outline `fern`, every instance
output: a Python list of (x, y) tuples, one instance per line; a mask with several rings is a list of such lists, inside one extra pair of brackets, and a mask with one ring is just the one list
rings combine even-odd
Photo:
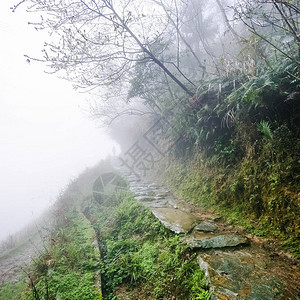
[(270, 123), (267, 121), (261, 120), (257, 126), (258, 131), (261, 132), (265, 141), (271, 141), (273, 138), (273, 134), (270, 127)]

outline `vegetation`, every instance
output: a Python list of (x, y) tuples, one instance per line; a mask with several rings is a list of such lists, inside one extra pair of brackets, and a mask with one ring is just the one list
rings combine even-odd
[(244, 224), (247, 229), (256, 234), (280, 239), (283, 247), (300, 257), (299, 231), (300, 209), (299, 177), (300, 163), (299, 157), (300, 141), (299, 121), (300, 117), (299, 103), (299, 67), (297, 63), (285, 58), (278, 60), (274, 56), (271, 69), (265, 71), (258, 69), (255, 77), (246, 79), (241, 76), (235, 76), (234, 85), (229, 79), (224, 79), (220, 86), (210, 87), (209, 91), (204, 87), (199, 97), (189, 102), (185, 109), (179, 110), (174, 122), (182, 137), (175, 150), (175, 155), (180, 162), (175, 163), (167, 172), (166, 177), (170, 185), (177, 189), (179, 194), (187, 200), (191, 200), (200, 205), (215, 207), (230, 219)]
[(93, 246), (94, 232), (89, 223), (81, 213), (71, 209), (56, 226), (51, 236), (51, 246), (47, 251), (34, 260), (33, 267), (33, 274), (37, 277), (34, 281), (31, 274), (32, 281), (32, 291), (28, 293), (25, 299), (38, 299), (36, 298), (55, 299), (58, 297), (62, 299), (102, 299), (101, 292), (95, 286), (95, 273), (99, 267), (99, 252)]
[(0, 299), (6, 299), (17, 300), (21, 299), (22, 295), (23, 292), (27, 285), (25, 280), (24, 279), (16, 283), (3, 283), (5, 284), (1, 285), (0, 294)]
[[(95, 273), (99, 266), (99, 254), (92, 244), (94, 237), (94, 232), (89, 223), (78, 211), (70, 209), (66, 216), (60, 220), (52, 231), (48, 247), (36, 257), (34, 258), (30, 267), (22, 267), (23, 273), (22, 280), (12, 283), (7, 283), (1, 286), (0, 293), (3, 300), (13, 299), (58, 299), (102, 299), (100, 290), (95, 287)], [(26, 278), (23, 277), (26, 273)]]
[[(20, 2), (29, 4), (29, 11), (45, 13), (40, 22), (34, 22), (38, 29), (49, 29), (55, 38), (44, 46), (42, 58), (35, 58), (49, 64), (54, 72), (60, 72), (80, 88), (97, 93), (107, 100), (102, 103), (96, 102), (91, 111), (95, 117), (109, 117), (109, 123), (118, 116), (149, 113), (154, 121), (161, 117), (167, 118), (169, 130), (158, 130), (156, 139), (163, 144), (176, 142), (169, 155), (172, 159), (164, 174), (164, 181), (185, 199), (201, 206), (214, 208), (231, 223), (243, 225), (245, 229), (257, 235), (279, 240), (283, 248), (290, 251), (300, 258), (300, 193), (299, 189), (300, 149), (300, 132), (299, 7), (299, 1), (253, 0), (238, 1), (235, 6), (231, 0), (216, 1), (214, 6), (211, 1), (121, 1), (116, 8), (111, 0), (78, 2), (29, 0)], [(203, 273), (199, 269), (193, 253), (180, 243), (179, 239), (158, 223), (149, 211), (133, 201), (131, 195), (119, 193), (109, 204), (99, 206), (91, 196), (92, 184), (96, 179), (97, 171), (90, 170), (73, 183), (62, 197), (48, 248), (37, 260), (29, 273), (30, 285), (22, 293), (24, 299), (52, 298), (73, 299), (170, 299), (210, 299)], [(101, 292), (96, 285), (97, 272), (101, 273)], [(1, 293), (10, 294), (10, 285), (1, 288)], [(92, 244), (96, 235), (101, 255)], [(145, 4), (151, 10), (145, 16)], [(138, 106), (126, 106), (135, 100)]]
[[(189, 249), (180, 242), (179, 237), (173, 234), (162, 225), (152, 214), (150, 210), (133, 200), (131, 196), (127, 194), (113, 211), (111, 207), (101, 213), (99, 220), (95, 225), (100, 239), (102, 262), (102, 278), (104, 299), (167, 299), (173, 297), (177, 299), (210, 299), (210, 294), (207, 290), (206, 280), (197, 263), (195, 254), (191, 253)], [(111, 212), (109, 216), (107, 211)]]
[[(241, 144), (241, 130), (232, 136), (230, 145), (217, 144), (217, 148), (211, 153), (203, 152), (194, 154), (193, 158), (172, 164), (166, 172), (165, 177), (167, 183), (188, 201), (192, 201), (197, 204), (215, 209), (230, 221), (236, 224), (244, 225), (245, 229), (257, 235), (279, 239), (284, 248), (294, 253), (296, 257), (300, 257), (299, 230), (300, 209), (299, 202), (299, 159), (300, 141), (296, 139), (286, 125), (281, 125), (270, 134), (270, 128), (267, 123), (259, 123), (263, 128), (250, 126), (257, 138), (253, 144), (248, 144), (247, 149), (245, 145), (248, 138)], [(245, 146), (245, 153), (238, 159), (235, 152), (238, 144)]]
[(110, 170), (107, 164), (103, 163), (99, 166), (85, 172), (72, 182), (56, 203), (54, 214), (54, 222), (49, 234), (45, 237), (47, 241), (44, 251), (34, 258), (30, 267), (23, 268), (23, 277), (19, 282), (15, 282), (3, 284), (0, 289), (1, 300), (16, 299), (28, 300), (45, 299), (87, 299), (91, 300), (112, 299), (164, 299), (174, 297), (178, 299), (209, 299), (210, 295), (206, 279), (197, 262), (196, 254), (180, 242), (180, 237), (167, 229), (154, 217), (150, 210), (146, 208), (133, 199), (133, 195), (123, 189), (119, 192), (111, 192), (105, 202), (100, 204), (92, 197), (92, 187), (97, 180), (96, 172)]

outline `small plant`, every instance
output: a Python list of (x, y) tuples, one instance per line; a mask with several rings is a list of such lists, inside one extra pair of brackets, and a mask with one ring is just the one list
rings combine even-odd
[(269, 141), (273, 140), (273, 134), (270, 127), (270, 123), (267, 121), (266, 121), (263, 120), (258, 123), (257, 128), (260, 133), (262, 133), (263, 137), (264, 140), (268, 142)]

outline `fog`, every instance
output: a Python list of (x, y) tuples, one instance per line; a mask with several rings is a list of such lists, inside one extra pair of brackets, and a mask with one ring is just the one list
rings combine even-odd
[(38, 63), (26, 61), (24, 54), (34, 53), (42, 48), (43, 36), (27, 25), (25, 11), (19, 10), (13, 14), (9, 9), (9, 1), (1, 1), (0, 6), (0, 74), (1, 78), (0, 99), (1, 106), (0, 115), (0, 240), (20, 229), (54, 202), (58, 194), (68, 182), (87, 167), (91, 167), (112, 152), (112, 148), (117, 146), (104, 131), (97, 128), (95, 124), (84, 115), (83, 110), (86, 106), (86, 94), (75, 93), (69, 82), (59, 79), (54, 75), (45, 74), (43, 70), (44, 66)]

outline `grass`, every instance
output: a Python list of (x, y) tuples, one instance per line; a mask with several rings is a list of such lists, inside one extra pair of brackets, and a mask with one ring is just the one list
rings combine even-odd
[[(26, 271), (28, 275), (27, 281), (14, 284), (5, 283), (0, 290), (1, 299), (5, 300), (18, 299), (22, 300), (53, 299), (71, 300), (154, 299), (170, 299), (174, 297), (178, 299), (210, 299), (210, 294), (204, 274), (200, 269), (196, 258), (196, 254), (180, 242), (179, 236), (174, 234), (162, 225), (153, 215), (150, 210), (135, 201), (132, 194), (125, 191), (112, 195), (110, 201), (106, 201), (106, 205), (99, 205), (88, 191), (88, 186), (93, 186), (89, 182), (93, 176), (87, 171), (73, 182), (65, 192), (60, 196), (55, 213), (54, 224), (44, 251), (34, 258), (31, 266)], [(99, 249), (94, 246), (99, 244)]]
[(0, 289), (0, 299), (5, 300), (18, 300), (22, 298), (22, 295), (24, 291), (26, 288), (27, 284), (25, 280), (22, 280), (22, 281), (11, 283), (11, 282), (3, 284)]
[[(83, 214), (74, 209), (70, 209), (63, 220), (57, 225), (55, 230), (52, 234), (51, 238), (52, 244), (47, 251), (34, 261), (34, 274), (37, 278), (35, 286), (36, 291), (40, 298), (49, 299), (92, 299), (102, 299), (101, 291), (96, 288), (94, 275), (99, 268), (99, 252), (92, 244), (95, 238), (95, 233), (89, 222)], [(28, 293), (25, 299), (28, 300), (35, 299), (34, 293)]]
[(101, 291), (95, 285), (97, 272), (100, 268), (100, 257), (99, 250), (92, 245), (95, 238), (95, 233), (91, 225), (81, 212), (75, 209), (70, 209), (64, 217), (57, 224), (50, 237), (51, 242), (46, 250), (33, 259), (31, 266), (25, 270), (30, 280), (25, 280), (15, 283), (6, 283), (1, 286), (0, 293), (2, 300), (20, 299), (22, 300), (49, 299), (80, 300), (101, 300), (102, 296)]
[(280, 145), (280, 138), (283, 139), (283, 135), (268, 141), (264, 141), (259, 152), (255, 155), (246, 157), (234, 166), (229, 167), (214, 163), (213, 158), (208, 156), (204, 157), (199, 153), (189, 160), (182, 162), (178, 160), (173, 162), (166, 171), (162, 180), (182, 198), (197, 205), (215, 210), (229, 223), (242, 226), (247, 231), (253, 234), (278, 241), (282, 248), (292, 253), (295, 258), (300, 258), (300, 225), (299, 186), (297, 186), (297, 162), (294, 158), (300, 145), (299, 141), (294, 142), (292, 149), (286, 141), (286, 146)]
[(106, 217), (100, 216), (99, 221), (95, 226), (99, 232), (100, 240), (102, 247), (102, 261), (103, 265), (102, 272), (102, 280), (104, 295), (104, 299), (169, 299), (173, 297), (177, 299), (209, 299), (210, 295), (204, 275), (197, 263), (195, 254), (191, 253), (189, 249), (179, 241), (179, 237), (168, 230), (154, 217), (150, 210), (133, 200), (131, 196), (127, 195), (116, 207), (110, 209), (110, 216), (104, 211), (100, 212)]

